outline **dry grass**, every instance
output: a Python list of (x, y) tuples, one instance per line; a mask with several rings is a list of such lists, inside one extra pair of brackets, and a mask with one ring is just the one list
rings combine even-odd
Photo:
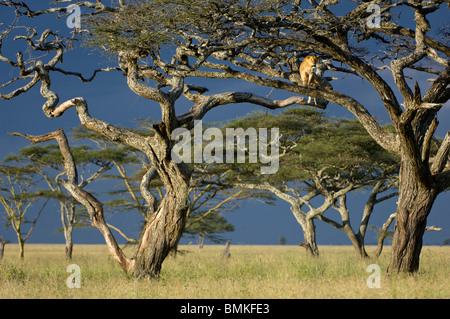
[[(121, 270), (109, 256), (104, 245), (76, 245), (74, 249), (74, 259), (69, 262), (64, 258), (64, 245), (25, 245), (25, 260), (19, 261), (17, 245), (8, 244), (6, 248), (5, 256), (0, 263), (0, 298), (183, 298), (366, 298), (450, 298), (450, 289), (448, 279), (450, 271), (450, 247), (423, 247), (420, 274), (415, 276), (396, 275), (388, 277), (385, 273), (389, 260), (389, 251), (385, 252), (379, 260), (362, 260), (356, 257), (351, 246), (322, 246), (320, 258), (307, 257), (303, 249), (295, 246), (231, 246), (232, 257), (226, 261), (221, 258), (223, 246), (207, 246), (202, 249), (194, 246), (182, 246), (177, 258), (169, 257), (164, 264), (161, 276), (158, 280), (136, 280), (125, 277)], [(66, 272), (66, 267), (73, 262), (81, 267), (82, 289), (69, 289), (66, 285), (66, 279), (71, 274)], [(367, 265), (377, 263), (381, 269), (381, 288), (367, 288), (366, 281), (369, 275), (366, 271)]]

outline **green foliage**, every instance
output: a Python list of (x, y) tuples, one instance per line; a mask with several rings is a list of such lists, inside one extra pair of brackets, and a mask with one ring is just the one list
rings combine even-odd
[(217, 235), (226, 232), (230, 232), (234, 231), (234, 226), (228, 223), (225, 217), (218, 213), (210, 214), (198, 220), (196, 220), (206, 212), (203, 211), (197, 211), (189, 217), (187, 223), (190, 226), (185, 229), (184, 234), (188, 236), (196, 235), (200, 233), (208, 234), (207, 237), (210, 240), (215, 243), (221, 243), (225, 241), (222, 237)]
[[(293, 182), (310, 178), (311, 171), (325, 170), (326, 174), (333, 175), (337, 174), (354, 178), (359, 178), (370, 175), (378, 175), (388, 171), (394, 171), (398, 168), (399, 158), (387, 152), (376, 143), (357, 120), (338, 118), (327, 118), (325, 113), (309, 107), (291, 107), (278, 115), (256, 112), (244, 117), (229, 122), (223, 127), (243, 127), (267, 128), (278, 127), (280, 134), (280, 167), (276, 174), (265, 176), (258, 176), (258, 181), (262, 178), (273, 183), (278, 181)], [(247, 178), (248, 182), (258, 175), (259, 164), (241, 164), (238, 174), (230, 178)]]
[(392, 239), (394, 234), (394, 231), (390, 230), (385, 231), (381, 228), (376, 227), (371, 225), (368, 226), (377, 233), (376, 238), (381, 238), (379, 237), (388, 238)]
[(251, 6), (242, 1), (236, 0), (143, 0), (135, 1), (118, 11), (85, 17), (83, 23), (89, 30), (89, 36), (83, 40), (87, 46), (98, 48), (111, 54), (130, 50), (140, 53), (140, 58), (148, 55), (161, 57), (157, 52), (164, 47), (173, 46), (185, 39), (186, 35), (193, 36), (200, 35), (209, 41), (212, 45), (216, 43), (220, 46), (224, 36), (231, 39), (236, 39), (243, 36), (242, 30), (233, 28), (228, 16), (238, 21), (243, 21), (251, 16), (258, 16), (267, 6), (266, 1), (252, 1)]
[(109, 52), (114, 53), (124, 50), (135, 50), (143, 52), (150, 52), (160, 47), (171, 43), (176, 40), (177, 36), (174, 31), (188, 28), (195, 25), (196, 21), (189, 14), (202, 8), (202, 1), (172, 0), (155, 0), (153, 1), (141, 1), (132, 3), (123, 9), (117, 12), (94, 16), (89, 18), (84, 21), (90, 30), (91, 36), (86, 39), (86, 44), (95, 47), (99, 47)]
[[(63, 170), (64, 161), (57, 144), (50, 144), (45, 146), (30, 146), (21, 149), (18, 154), (5, 157), (4, 161), (8, 163), (11, 162), (15, 162), (21, 164), (22, 169), (27, 169), (31, 170), (39, 168), (52, 168), (59, 171)], [(106, 165), (109, 162), (114, 161), (123, 162), (125, 163), (131, 161), (131, 158), (127, 157), (126, 153), (122, 152), (117, 152), (113, 149), (97, 150), (93, 150), (89, 145), (80, 145), (82, 146), (71, 147), (71, 152), (77, 165), (86, 165), (90, 163), (100, 166)]]

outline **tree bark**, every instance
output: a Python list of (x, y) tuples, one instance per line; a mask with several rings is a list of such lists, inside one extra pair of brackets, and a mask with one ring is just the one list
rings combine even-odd
[(351, 241), (354, 247), (356, 254), (360, 257), (364, 258), (368, 257), (368, 255), (365, 249), (364, 238), (364, 237), (359, 234), (355, 234), (355, 233), (350, 226), (350, 230), (347, 231), (344, 227), (344, 231), (347, 235)]
[(158, 277), (160, 273), (162, 264), (169, 253), (177, 244), (182, 234), (185, 224), (187, 191), (183, 191), (183, 186), (179, 185), (182, 187), (170, 191), (164, 198), (154, 218), (146, 224), (138, 249), (136, 253), (134, 266), (131, 272), (135, 277), (149, 276), (150, 277)]
[(67, 239), (66, 237), (66, 241), (65, 254), (67, 259), (70, 260), (72, 259), (73, 249), (73, 245), (72, 238)]
[(222, 255), (223, 258), (229, 258), (231, 257), (230, 248), (230, 241), (227, 241), (225, 247), (225, 248)]
[(388, 219), (383, 225), (380, 231), (380, 236), (379, 234), (377, 249), (375, 253), (375, 257), (377, 258), (380, 256), (383, 249), (384, 243), (384, 241), (387, 236), (388, 229), (394, 219), (396, 215), (396, 213), (394, 213), (390, 215)]
[(0, 239), (0, 261), (3, 258), (4, 254), (5, 247), (6, 243), (6, 240), (5, 242), (1, 236)]
[(294, 212), (294, 215), (301, 226), (303, 231), (304, 241), (305, 242), (299, 243), (299, 246), (304, 247), (309, 255), (314, 256), (319, 256), (319, 250), (316, 241), (316, 236), (314, 220), (313, 218), (308, 218), (308, 216), (304, 216), (296, 211), (294, 207), (290, 209)]
[(418, 271), (419, 267), (419, 260), (423, 242), (423, 235), (425, 231), (427, 219), (438, 192), (431, 184), (421, 182), (416, 177), (408, 161), (403, 160), (400, 172), (400, 178), (399, 201), (397, 210), (396, 219), (392, 249), (392, 259), (388, 271), (389, 273), (400, 272), (414, 273)]
[(61, 217), (63, 226), (65, 241), (65, 254), (67, 259), (70, 260), (72, 259), (73, 249), (73, 243), (72, 236), (75, 214), (75, 201), (71, 200), (65, 204), (61, 203)]
[(199, 238), (199, 247), (200, 249), (203, 248), (205, 239), (207, 234), (205, 232), (201, 232), (198, 234)]
[(19, 235), (18, 237), (19, 251), (19, 255), (22, 260), (24, 257), (24, 248), (25, 242)]

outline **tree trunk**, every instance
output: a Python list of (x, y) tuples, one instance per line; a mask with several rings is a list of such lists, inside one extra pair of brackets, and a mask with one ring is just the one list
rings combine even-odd
[(74, 200), (70, 200), (66, 202), (60, 202), (60, 211), (64, 234), (65, 240), (65, 254), (67, 259), (70, 260), (72, 259), (73, 247), (72, 233), (75, 220), (75, 214), (76, 204)]
[(4, 251), (6, 243), (7, 242), (3, 240), (1, 236), (0, 239), (0, 260), (2, 259), (4, 255)]
[(199, 238), (199, 247), (200, 249), (203, 248), (205, 239), (207, 234), (203, 232), (201, 232), (198, 234)]
[(134, 269), (131, 270), (133, 276), (138, 277), (145, 276), (154, 277), (158, 277), (160, 273), (162, 264), (165, 259), (178, 242), (182, 234), (185, 224), (187, 193), (187, 186), (185, 190), (181, 189), (171, 190), (166, 194), (157, 211), (154, 218), (150, 220), (145, 227), (135, 258)]
[(414, 273), (418, 271), (419, 267), (419, 260), (423, 242), (422, 242), (428, 216), (438, 192), (435, 188), (431, 187), (431, 183), (420, 183), (412, 171), (408, 162), (402, 160), (402, 165), (400, 171), (400, 180), (399, 201), (397, 210), (395, 228), (392, 247), (392, 257), (388, 271), (389, 273), (400, 272)]
[(388, 236), (388, 229), (394, 219), (396, 215), (396, 213), (394, 213), (390, 215), (388, 219), (383, 225), (381, 230), (380, 231), (380, 236), (379, 234), (377, 249), (375, 253), (375, 257), (378, 258), (379, 258), (383, 249), (384, 243), (385, 238)]
[(25, 243), (23, 239), (19, 236), (18, 235), (19, 251), (19, 255), (22, 260), (24, 257), (24, 245)]
[(231, 257), (230, 248), (230, 241), (227, 241), (225, 247), (224, 252), (223, 250), (222, 258), (229, 258)]
[(319, 254), (319, 250), (316, 243), (316, 237), (314, 221), (312, 218), (305, 217), (307, 218), (297, 219), (301, 226), (303, 230), (304, 240), (305, 241), (299, 244), (299, 245), (305, 248), (310, 255), (313, 256), (318, 256)]
[(364, 237), (359, 234), (355, 234), (351, 228), (351, 226), (349, 230), (344, 230), (344, 231), (351, 241), (354, 247), (356, 254), (360, 257), (364, 258), (368, 257), (367, 253), (365, 249), (364, 241)]
[(68, 227), (65, 231), (65, 241), (66, 239), (65, 254), (67, 259), (70, 260), (72, 259), (73, 248), (72, 233), (72, 227)]

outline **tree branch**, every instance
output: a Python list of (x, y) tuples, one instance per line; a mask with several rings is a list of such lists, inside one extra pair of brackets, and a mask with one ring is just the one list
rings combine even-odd
[(86, 207), (94, 226), (95, 226), (102, 232), (109, 250), (115, 259), (126, 272), (128, 272), (132, 261), (125, 256), (116, 241), (104, 219), (103, 212), (103, 206), (101, 202), (89, 193), (80, 188), (77, 184), (78, 175), (77, 174), (76, 165), (64, 132), (61, 128), (60, 130), (39, 136), (26, 135), (19, 133), (10, 133), (11, 135), (24, 137), (33, 143), (38, 143), (48, 141), (54, 139), (57, 141), (62, 155), (64, 159), (64, 167), (67, 178), (67, 181), (63, 182), (63, 185), (76, 200)]
[(307, 103), (307, 98), (295, 96), (282, 100), (274, 100), (246, 92), (229, 92), (227, 93), (222, 93), (210, 96), (198, 96), (198, 101), (188, 112), (177, 117), (177, 119), (180, 125), (189, 124), (193, 123), (194, 120), (203, 118), (206, 113), (212, 109), (218, 106), (234, 103), (249, 103), (262, 106), (266, 108), (273, 109), (285, 108), (285, 107), (296, 104), (303, 105), (317, 105), (313, 102)]
[(436, 154), (433, 159), (433, 163), (430, 170), (434, 174), (442, 172), (445, 167), (448, 163), (449, 162), (450, 146), (450, 131), (448, 131), (441, 144)]
[(153, 167), (150, 167), (144, 175), (141, 181), (140, 186), (140, 191), (144, 199), (147, 203), (148, 204), (148, 208), (147, 217), (151, 215), (156, 211), (157, 207), (157, 201), (155, 197), (151, 194), (150, 189), (149, 190), (151, 181), (155, 178), (157, 174), (157, 170)]

